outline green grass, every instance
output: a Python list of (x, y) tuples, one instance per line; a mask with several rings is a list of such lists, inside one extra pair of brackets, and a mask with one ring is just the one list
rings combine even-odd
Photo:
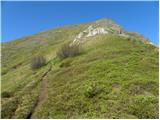
[[(24, 38), (24, 40), (16, 40), (8, 43), (2, 44), (2, 89), (1, 94), (7, 92), (12, 94), (11, 96), (2, 98), (2, 118), (27, 118), (31, 111), (38, 97), (40, 90), (41, 77), (52, 64), (52, 71), (49, 72), (45, 78), (47, 82), (47, 94), (44, 101), (38, 108), (36, 112), (36, 117), (39, 118), (116, 118), (126, 119), (137, 118), (158, 118), (158, 63), (159, 65), (158, 56), (158, 52), (154, 49), (156, 48), (141, 42), (137, 39), (131, 41), (122, 37), (110, 34), (111, 35), (100, 35), (88, 38), (86, 40), (82, 45), (83, 52), (79, 55), (74, 57), (69, 57), (63, 60), (56, 58), (56, 52), (64, 43), (73, 39), (76, 34), (77, 34), (90, 24), (67, 26), (48, 31)], [(47, 65), (33, 71), (30, 67), (30, 61), (33, 56), (40, 53), (45, 56), (47, 60)], [(39, 42), (35, 41), (39, 39)]]
[[(46, 100), (42, 107), (38, 110), (37, 115), (40, 118), (55, 118), (158, 118), (158, 113), (156, 107), (158, 107), (158, 67), (155, 62), (158, 62), (158, 58), (156, 54), (151, 58), (155, 59), (151, 62), (141, 62), (142, 59), (148, 59), (151, 54), (153, 55), (152, 51), (148, 50), (147, 46), (143, 47), (141, 45), (137, 45), (124, 39), (120, 39), (112, 36), (108, 37), (104, 36), (102, 36), (95, 38), (95, 41), (88, 41), (85, 46), (86, 46), (85, 53), (79, 56), (71, 58), (67, 58), (66, 60), (62, 61), (62, 64), (66, 63), (66, 66), (57, 68), (56, 72), (53, 72), (48, 75), (49, 91), (49, 96)], [(140, 106), (134, 102), (142, 95), (145, 100), (144, 105)], [(141, 56), (141, 52), (137, 52), (137, 49), (142, 49), (146, 55)], [(141, 111), (144, 107), (145, 106), (145, 110)], [(95, 83), (95, 87), (91, 86)], [(91, 97), (87, 96), (91, 93)], [(145, 104), (149, 104), (148, 108)], [(148, 74), (152, 72), (152, 75)], [(92, 96), (95, 92), (96, 94)]]

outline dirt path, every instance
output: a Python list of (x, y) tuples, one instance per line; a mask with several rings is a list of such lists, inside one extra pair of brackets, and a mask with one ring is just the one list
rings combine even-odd
[(45, 78), (50, 71), (51, 71), (52, 67), (51, 65), (50, 67), (43, 75), (40, 80), (41, 82), (41, 87), (39, 93), (39, 95), (35, 104), (30, 114), (27, 118), (30, 119), (36, 119), (36, 115), (35, 114), (38, 108), (43, 102), (46, 97), (47, 93), (47, 80), (45, 80)]

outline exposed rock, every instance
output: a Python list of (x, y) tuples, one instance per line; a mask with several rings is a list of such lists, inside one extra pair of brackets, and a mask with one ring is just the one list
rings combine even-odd
[(111, 33), (119, 35), (126, 37), (129, 37), (124, 33), (126, 33), (121, 27), (116, 24), (111, 20), (107, 19), (101, 19), (103, 20), (99, 20), (95, 22), (86, 29), (78, 34), (73, 41), (74, 44), (75, 42), (78, 43), (82, 42), (85, 38), (90, 37), (101, 34), (106, 34)]
[(73, 42), (75, 42), (85, 38), (88, 37), (94, 36), (98, 34), (107, 34), (108, 32), (108, 31), (101, 27), (95, 27), (97, 26), (92, 27), (94, 26), (89, 26), (87, 29), (79, 33), (75, 38)]
[(107, 31), (103, 28), (99, 27), (94, 29), (91, 25), (90, 28), (88, 28), (89, 31), (87, 36), (85, 37), (95, 36), (97, 34), (107, 34), (109, 32)]
[(78, 44), (84, 41), (86, 38), (94, 36), (101, 34), (116, 34), (116, 35), (124, 37), (130, 40), (133, 40), (138, 39), (142, 41), (146, 44), (151, 44), (149, 45), (156, 46), (153, 43), (148, 40), (142, 35), (138, 33), (134, 32), (127, 32), (118, 25), (111, 20), (109, 19), (100, 19), (102, 20), (98, 20), (92, 23), (88, 28), (81, 32), (76, 36), (71, 44), (71, 45), (75, 43)]

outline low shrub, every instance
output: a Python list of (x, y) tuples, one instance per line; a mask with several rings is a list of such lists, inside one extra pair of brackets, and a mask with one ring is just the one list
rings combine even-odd
[(61, 63), (60, 66), (61, 68), (65, 67), (69, 67), (71, 64), (71, 60), (69, 60), (71, 59), (67, 60)]
[(32, 58), (31, 63), (31, 68), (33, 69), (37, 69), (45, 65), (46, 63), (46, 61), (44, 57), (42, 56), (36, 56)]
[(92, 98), (98, 94), (101, 93), (102, 89), (99, 87), (94, 83), (90, 85), (89, 85), (84, 94), (86, 97), (91, 98)]
[(1, 97), (4, 98), (9, 98), (13, 96), (13, 93), (11, 92), (5, 91), (1, 93)]
[(79, 55), (81, 52), (80, 46), (77, 44), (72, 44), (72, 45), (68, 43), (66, 44), (64, 44), (57, 52), (57, 57), (61, 59), (64, 59), (68, 57), (71, 57)]

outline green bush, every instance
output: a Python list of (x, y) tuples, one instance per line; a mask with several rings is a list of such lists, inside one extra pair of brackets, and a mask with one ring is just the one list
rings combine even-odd
[(45, 65), (46, 63), (46, 61), (44, 57), (42, 56), (36, 56), (32, 58), (31, 63), (31, 68), (33, 69), (37, 69)]
[(61, 59), (64, 59), (68, 57), (71, 57), (79, 55), (81, 52), (80, 46), (77, 44), (72, 44), (72, 45), (68, 43), (66, 44), (64, 44), (57, 52), (57, 57)]
[(98, 94), (103, 90), (94, 83), (90, 85), (89, 85), (86, 90), (84, 94), (86, 97), (91, 98), (92, 98)]

